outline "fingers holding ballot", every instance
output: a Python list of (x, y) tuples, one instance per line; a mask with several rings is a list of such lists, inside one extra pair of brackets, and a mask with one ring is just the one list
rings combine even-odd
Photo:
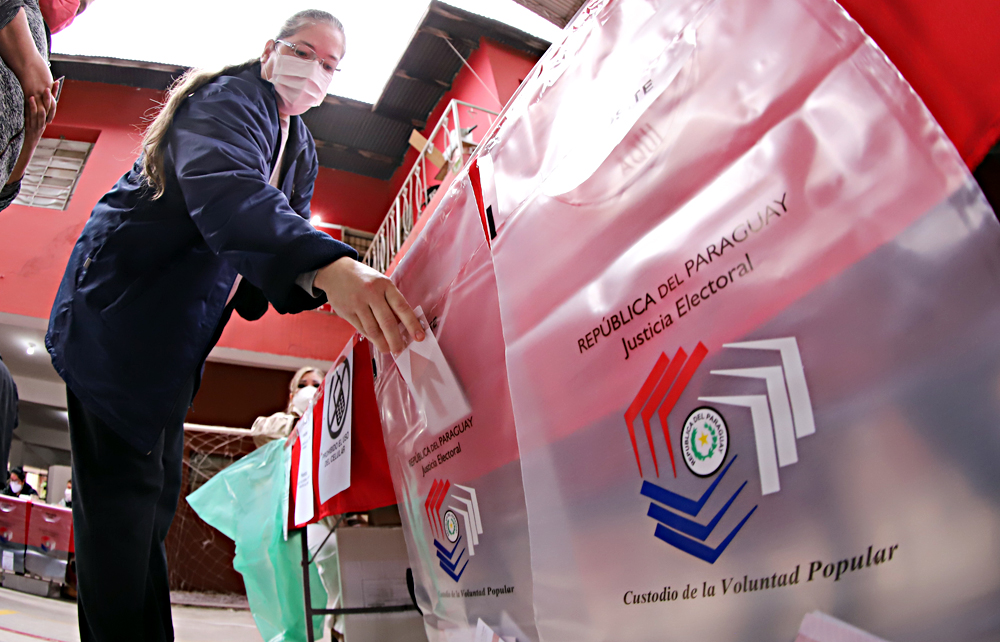
[(334, 262), (318, 271), (314, 283), (316, 287), (324, 291), (334, 312), (349, 322), (382, 352), (398, 353), (407, 346), (400, 328), (401, 323), (408, 335), (419, 342), (425, 338), (425, 332), (416, 314), (392, 281), (382, 274), (362, 263), (346, 257)]

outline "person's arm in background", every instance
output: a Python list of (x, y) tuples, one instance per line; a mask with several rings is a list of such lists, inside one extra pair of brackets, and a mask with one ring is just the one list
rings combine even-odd
[[(32, 36), (25, 11), (20, 0), (0, 0), (0, 42), (0, 59), (16, 76), (20, 84), (26, 100), (33, 95), (46, 114), (46, 121), (50, 123), (55, 114), (55, 102), (51, 95), (53, 80), (46, 61), (38, 51)], [(4, 24), (3, 18), (14, 6), (18, 7), (15, 16)]]
[(20, 190), (21, 180), (27, 167), (34, 150), (41, 138), (46, 125), (46, 113), (38, 104), (33, 96), (30, 96), (26, 107), (24, 131), (24, 138), (19, 156), (7, 182), (0, 190), (0, 210), (4, 209), (14, 201)]

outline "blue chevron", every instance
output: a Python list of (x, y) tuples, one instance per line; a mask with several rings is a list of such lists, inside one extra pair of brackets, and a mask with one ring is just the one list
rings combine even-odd
[(756, 504), (754, 507), (722, 542), (719, 546), (714, 549), (704, 544), (695, 541), (682, 535), (676, 531), (670, 529), (661, 524), (657, 524), (655, 531), (655, 536), (678, 549), (707, 562), (713, 564), (725, 550), (756, 509)]
[(443, 562), (441, 566), (445, 573), (455, 581), (458, 582), (464, 573), (464, 571), (468, 564), (468, 559), (465, 564), (460, 571), (457, 572), (457, 574), (445, 567)]
[(443, 568), (447, 567), (453, 571), (457, 566), (461, 560), (464, 554), (466, 549), (463, 549), (459, 554), (457, 558), (453, 561), (452, 561), (444, 556), (439, 551), (437, 555)]
[(435, 538), (434, 543), (439, 552), (445, 556), (449, 559), (453, 556), (455, 551), (459, 545), (461, 541), (461, 536), (459, 536), (455, 543), (454, 547), (450, 551)]
[(680, 516), (654, 503), (650, 504), (648, 516), (673, 529), (702, 541), (706, 540), (711, 534), (721, 519), (731, 506), (736, 498), (746, 485), (745, 481), (723, 507), (707, 525), (702, 525), (694, 521)]
[(640, 493), (645, 496), (669, 507), (695, 517), (704, 506), (722, 479), (736, 460), (738, 455), (734, 455), (730, 462), (704, 493), (699, 500), (695, 501), (672, 492), (648, 481), (644, 481)]

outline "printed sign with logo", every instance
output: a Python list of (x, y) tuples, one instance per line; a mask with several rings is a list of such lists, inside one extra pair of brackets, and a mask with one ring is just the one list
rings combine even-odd
[(349, 487), (351, 482), (351, 435), (353, 411), (353, 385), (354, 349), (355, 341), (351, 340), (326, 376), (322, 398), (316, 403), (322, 403), (322, 413), (316, 416), (321, 419), (321, 428), (319, 436), (319, 446), (316, 453), (317, 462), (318, 503), (322, 504)]
[(43, 578), (61, 581), (65, 578), (72, 541), (72, 509), (44, 504), (37, 504), (32, 507), (28, 528), (28, 537), (24, 563), (26, 572)]
[(349, 512), (363, 512), (391, 505), (397, 501), (392, 484), (373, 385), (369, 343), (355, 334), (327, 373), (323, 386), (313, 398), (308, 409), (296, 426), (296, 438), (292, 440), (289, 467), (289, 527), (298, 528), (328, 516), (340, 515)]
[(375, 392), (379, 402), (386, 446), (414, 577), (414, 590), (431, 642), (472, 639), (480, 618), (501, 636), (527, 642), (538, 639), (534, 626), (527, 523), (517, 443), (504, 364), (504, 344), (490, 253), (476, 198), (468, 177), (463, 176), (450, 185), (438, 212), (447, 212), (447, 217), (432, 216), (391, 276), (418, 313), (429, 335), (399, 355), (375, 355)]
[[(456, 484), (452, 485), (449, 480), (436, 481), (432, 485), (430, 494), (424, 504), (427, 519), (433, 538), (434, 552), (439, 561), (440, 568), (449, 577), (456, 582), (460, 580), (471, 557), (475, 556), (475, 547), (483, 533), (482, 522), (476, 492), (473, 488)], [(442, 543), (438, 538), (448, 541)]]

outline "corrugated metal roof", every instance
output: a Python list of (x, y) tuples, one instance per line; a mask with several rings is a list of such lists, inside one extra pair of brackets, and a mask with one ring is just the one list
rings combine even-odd
[(53, 54), (50, 59), (53, 77), (65, 76), (69, 79), (120, 85), (139, 88), (158, 89), (165, 89), (179, 76), (186, 71), (186, 67), (147, 62), (109, 58), (88, 57)]
[(523, 6), (560, 27), (565, 27), (584, 3), (586, 0), (514, 0)]
[(546, 51), (550, 43), (500, 22), (436, 1), (432, 0), (415, 33), (375, 106), (375, 111), (394, 118), (424, 124), (443, 95), (449, 90), (463, 63), (456, 51), (466, 60), (484, 37), (539, 57)]
[[(451, 86), (463, 63), (445, 41), (446, 37), (466, 60), (484, 37), (540, 57), (548, 47), (549, 43), (500, 22), (433, 0), (375, 106), (350, 99), (331, 96), (320, 106), (308, 112), (303, 118), (316, 140), (319, 161), (322, 166), (388, 180), (404, 160), (412, 128), (422, 129), (434, 108)], [(186, 69), (182, 67), (137, 61), (77, 56), (52, 55), (52, 72), (55, 77), (64, 75), (70, 79), (163, 90)]]

